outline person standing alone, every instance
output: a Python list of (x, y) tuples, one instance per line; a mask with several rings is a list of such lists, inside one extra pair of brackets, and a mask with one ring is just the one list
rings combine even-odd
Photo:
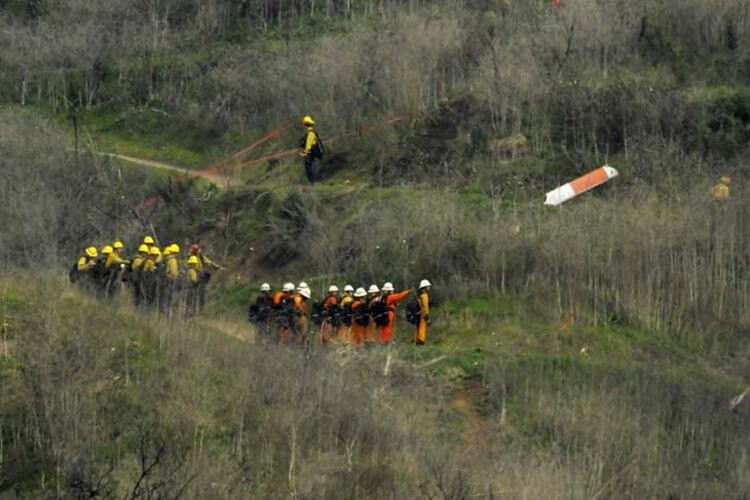
[(303, 149), (304, 165), (306, 177), (310, 184), (314, 184), (316, 180), (315, 161), (323, 157), (323, 146), (319, 136), (314, 128), (315, 122), (312, 117), (308, 115), (303, 118), (302, 123), (307, 129), (304, 137), (302, 138), (301, 145)]

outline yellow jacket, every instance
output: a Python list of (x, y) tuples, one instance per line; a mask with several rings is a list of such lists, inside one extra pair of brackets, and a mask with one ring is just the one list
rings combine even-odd
[(421, 313), (420, 317), (425, 320), (429, 314), (429, 295), (427, 291), (422, 291), (419, 296), (419, 301), (421, 309)]
[(135, 272), (138, 272), (143, 265), (146, 259), (138, 254), (133, 260), (131, 266), (131, 270)]
[(77, 267), (78, 272), (86, 272), (92, 269), (96, 264), (96, 259), (92, 259), (88, 257), (84, 256), (78, 260)]
[(199, 272), (197, 268), (195, 267), (190, 267), (187, 272), (186, 275), (189, 283), (190, 283), (194, 285), (198, 283), (198, 278)]
[(313, 128), (314, 127), (308, 127), (308, 130), (306, 134), (304, 154), (307, 155), (311, 154), (312, 149), (317, 143), (317, 136)]
[(355, 299), (350, 295), (344, 295), (341, 299), (339, 303), (339, 307), (342, 309), (347, 305), (353, 301)]
[(179, 276), (179, 260), (173, 255), (171, 255), (166, 258), (166, 269), (165, 273), (167, 277), (171, 280), (176, 280)]
[(142, 271), (147, 273), (155, 270), (157, 264), (155, 260), (151, 258), (147, 258), (143, 264), (142, 267)]
[(130, 262), (125, 259), (121, 258), (116, 252), (111, 252), (107, 257), (105, 264), (105, 268), (109, 269), (113, 265), (126, 264)]
[(712, 196), (717, 200), (727, 200), (730, 196), (730, 189), (728, 185), (723, 183), (719, 183), (712, 188)]
[(215, 269), (219, 269), (222, 267), (212, 261), (207, 257), (201, 253), (196, 256), (198, 256), (198, 264), (195, 265), (195, 267), (198, 271), (202, 271), (204, 267), (211, 267)]

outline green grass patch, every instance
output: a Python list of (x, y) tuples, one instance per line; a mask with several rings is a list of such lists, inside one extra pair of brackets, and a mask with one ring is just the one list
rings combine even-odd
[(95, 112), (83, 113), (80, 118), (82, 130), (93, 138), (99, 150), (147, 159), (157, 160), (176, 165), (193, 168), (203, 166), (211, 159), (217, 156), (216, 146), (199, 131), (177, 119), (165, 115), (155, 110), (146, 108), (127, 111), (121, 113)]

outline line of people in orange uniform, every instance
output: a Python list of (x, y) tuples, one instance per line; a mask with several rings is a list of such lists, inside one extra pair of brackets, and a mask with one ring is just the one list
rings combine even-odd
[(356, 346), (380, 343), (385, 344), (393, 341), (397, 304), (411, 297), (405, 309), (405, 319), (415, 327), (413, 340), (416, 345), (423, 345), (427, 337), (427, 328), (429, 324), (431, 282), (422, 279), (416, 294), (409, 289), (397, 292), (391, 282), (384, 283), (382, 289), (373, 284), (366, 290), (362, 287), (355, 289), (350, 285), (345, 286), (342, 294), (336, 285), (331, 285), (325, 298), (318, 302), (311, 303), (311, 289), (304, 281), (297, 286), (290, 282), (284, 284), (281, 290), (272, 293), (269, 283), (262, 284), (258, 295), (248, 310), (249, 320), (260, 329), (264, 337), (282, 342), (303, 343), (314, 335), (321, 344), (329, 344), (336, 340), (339, 344)]

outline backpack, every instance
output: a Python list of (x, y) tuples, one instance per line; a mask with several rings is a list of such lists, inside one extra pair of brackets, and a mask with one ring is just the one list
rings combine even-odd
[(416, 295), (412, 294), (405, 308), (404, 316), (407, 321), (411, 324), (418, 325), (420, 320), (421, 312), (421, 306), (418, 299)]
[(332, 304), (328, 309), (323, 311), (324, 317), (328, 319), (331, 325), (335, 327), (338, 327), (340, 323), (340, 310), (338, 304)]
[(311, 155), (316, 158), (322, 159), (324, 152), (323, 143), (319, 135), (315, 131), (316, 139), (316, 143), (313, 147), (311, 151)]
[(324, 313), (323, 308), (323, 302), (317, 301), (312, 304), (312, 320), (314, 324), (319, 326), (322, 325)]
[(280, 291), (275, 293), (274, 293), (271, 299), (271, 308), (275, 310), (279, 310), (283, 308), (284, 303), (285, 299), (285, 293)]
[(340, 319), (343, 324), (347, 326), (351, 326), (352, 318), (352, 311), (351, 307), (352, 301), (351, 301), (346, 304), (343, 307), (339, 306), (340, 315)]
[(101, 259), (97, 259), (95, 264), (89, 272), (95, 283), (104, 284), (108, 277), (108, 273), (106, 267), (105, 269), (104, 263)]
[(258, 297), (255, 302), (249, 306), (248, 315), (250, 322), (255, 323), (262, 323), (268, 321), (271, 308), (271, 298)]
[(76, 260), (72, 266), (69, 271), (69, 279), (71, 283), (76, 283), (80, 277), (80, 274), (78, 270), (78, 264)]
[(369, 305), (370, 313), (376, 325), (380, 326), (384, 326), (388, 325), (389, 321), (388, 309), (386, 301), (383, 297), (377, 297), (371, 301)]
[(260, 312), (258, 304), (251, 304), (248, 309), (248, 318), (251, 323), (258, 323), (261, 321), (260, 318)]
[[(320, 137), (316, 131), (312, 131), (315, 135), (316, 139), (316, 144), (311, 148), (310, 155), (315, 158), (322, 159), (323, 157), (323, 149), (324, 151), (323, 143)], [(300, 139), (300, 148), (304, 150), (306, 146), (307, 138), (307, 133)]]
[(352, 308), (352, 312), (354, 321), (357, 325), (362, 326), (367, 326), (370, 320), (368, 311), (365, 303), (360, 300), (360, 305), (356, 308)]

